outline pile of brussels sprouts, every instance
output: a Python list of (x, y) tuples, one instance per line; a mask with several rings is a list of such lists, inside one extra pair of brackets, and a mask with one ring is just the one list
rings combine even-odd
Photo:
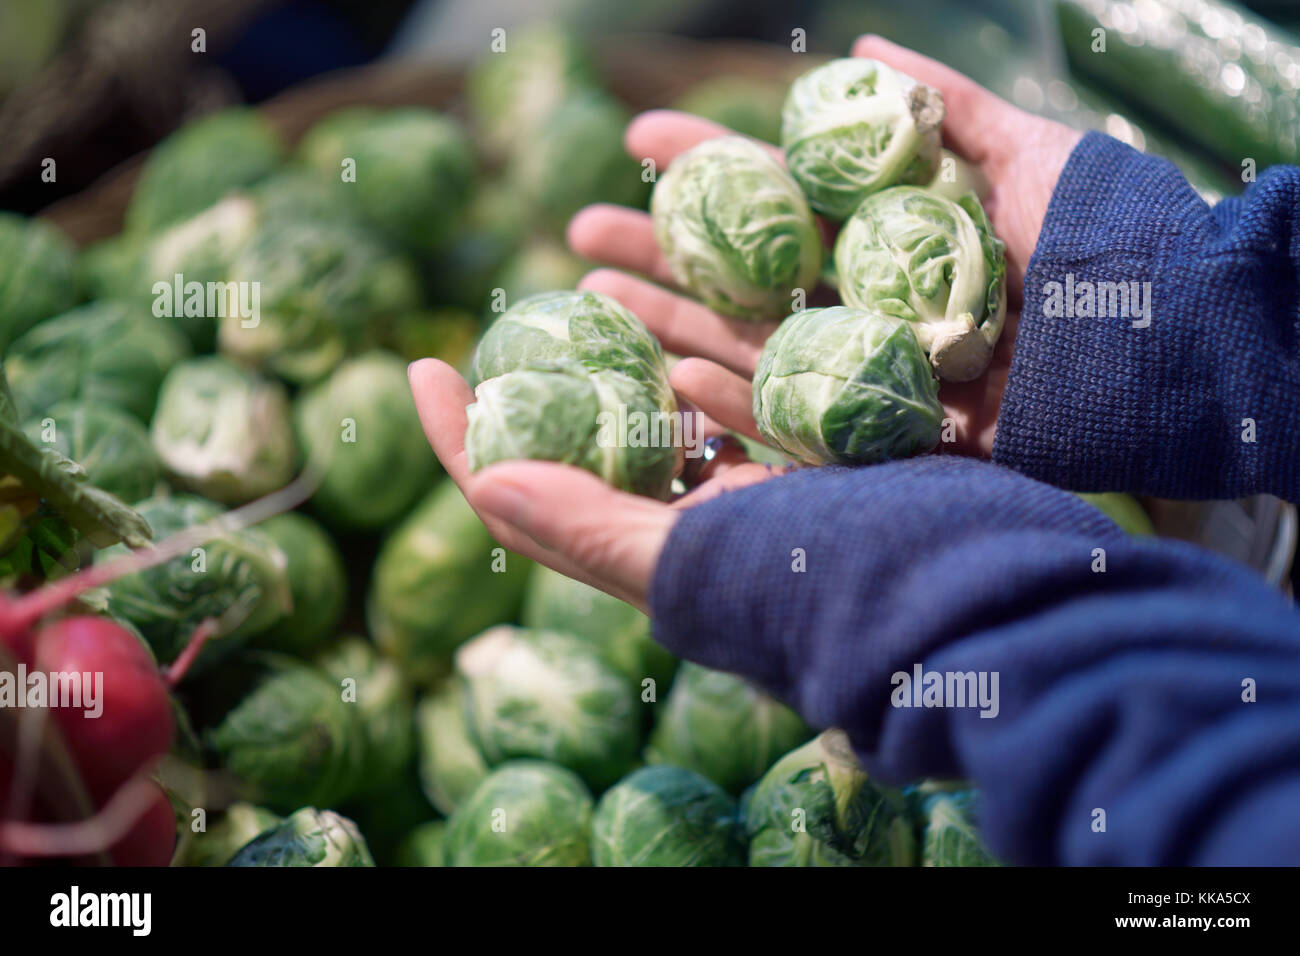
[[(228, 109), (187, 125), (153, 150), (136, 185), (121, 233), (79, 251), (49, 224), (0, 213), (0, 476), (11, 492), (0, 504), (0, 587), (23, 593), (193, 527), (283, 487), (311, 463), (321, 480), (306, 504), (250, 527), (232, 527), (198, 547), (81, 595), (77, 613), (101, 615), (135, 635), (160, 668), (175, 667), (176, 743), (156, 774), (176, 812), (175, 864), (247, 866), (496, 865), (894, 865), (983, 863), (970, 791), (930, 785), (898, 792), (869, 781), (836, 731), (817, 736), (792, 710), (736, 677), (675, 660), (651, 638), (649, 621), (631, 606), (500, 549), (434, 460), (406, 384), (406, 362), (433, 354), (463, 368), (478, 388), (466, 442), (473, 467), (516, 456), (572, 461), (631, 491), (666, 498), (682, 461), (676, 443), (610, 450), (598, 433), (600, 412), (623, 408), (670, 419), (676, 408), (661, 347), (632, 314), (608, 297), (572, 291), (587, 266), (563, 247), (563, 224), (586, 203), (647, 204), (650, 188), (621, 145), (628, 112), (597, 85), (584, 53), (567, 36), (545, 29), (512, 37), (509, 53), (486, 55), (469, 76), (467, 122), (423, 108), (348, 108), (322, 118), (292, 147), (253, 110)], [(1002, 312), (987, 256), (998, 247), (974, 207), (889, 185), (932, 175), (929, 98), (852, 102), (838, 127), (789, 117), (860, 96), (820, 80), (797, 86), (784, 125), (794, 178), (748, 139), (710, 143), (674, 164), (653, 195), (656, 223), (680, 281), (724, 313), (759, 318), (780, 316), (792, 287), (815, 284), (824, 264), (814, 212), (856, 211), (837, 262), (846, 308), (795, 314), (773, 339), (789, 346), (765, 360), (764, 409), (793, 409), (795, 355), (826, 349), (844, 360), (800, 371), (863, 390), (854, 407), (878, 423), (819, 433), (795, 422), (764, 426), (778, 448), (805, 458), (908, 453), (924, 443), (937, 422), (930, 366), (966, 319), (991, 343)], [(757, 136), (778, 136), (780, 94), (725, 80), (704, 85), (682, 102)], [(258, 282), (261, 318), (252, 325), (236, 306), (161, 308), (156, 284)], [(890, 124), (889, 136), (829, 177), (817, 162), (849, 148), (832, 138), (853, 125)], [(883, 274), (900, 248), (932, 252), (930, 265)], [(905, 81), (873, 72), (851, 82), (884, 96)], [(806, 827), (790, 829), (790, 808), (806, 810)]]

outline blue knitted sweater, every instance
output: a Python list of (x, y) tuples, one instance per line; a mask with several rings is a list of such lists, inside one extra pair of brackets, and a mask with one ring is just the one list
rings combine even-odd
[[(1241, 197), (1208, 209), (1169, 164), (1092, 133), (1079, 144), (1062, 175), (1026, 278), (1025, 305), (992, 464), (944, 456), (860, 469), (808, 469), (728, 494), (682, 513), (657, 567), (650, 595), (657, 639), (684, 658), (745, 675), (792, 705), (815, 725), (844, 727), (871, 774), (896, 785), (923, 777), (970, 778), (982, 791), (982, 827), (991, 850), (1010, 862), (1030, 864), (1300, 864), (1300, 612), (1250, 571), (1186, 544), (1129, 537), (1080, 499), (1035, 479), (1078, 490), (1124, 490), (1187, 498), (1269, 492), (1300, 500), (1300, 169), (1271, 169)], [(1065, 317), (1044, 302), (1068, 272), (1071, 282), (1151, 282), (1150, 316)], [(1254, 420), (1254, 442), (1243, 441), (1243, 419)]]

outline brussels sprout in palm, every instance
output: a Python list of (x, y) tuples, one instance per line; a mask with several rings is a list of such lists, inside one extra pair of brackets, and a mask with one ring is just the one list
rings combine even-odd
[(765, 343), (753, 380), (753, 412), (758, 429), (769, 442), (791, 457), (812, 464), (872, 463), (928, 451), (938, 443), (944, 413), (930, 365), (908, 322), (878, 313), (843, 307), (801, 311), (787, 319)]
[(538, 459), (574, 465), (596, 474), (614, 487), (659, 499), (667, 499), (679, 456), (672, 419), (666, 419), (649, 392), (629, 377), (613, 371), (591, 371), (569, 360), (538, 360), (529, 367), (482, 382), (475, 391), (476, 402), (467, 408), (468, 425), (465, 442), (471, 470), (478, 470), (496, 462), (513, 459)]
[(554, 764), (533, 760), (517, 760), (501, 765), (482, 781), (449, 819), (444, 841), (445, 866), (535, 866), (554, 867), (591, 865), (590, 832), (593, 803), (589, 790), (575, 773)]
[(424, 698), (416, 708), (416, 724), (418, 735), (418, 763), (421, 786), (431, 805), (445, 815), (450, 815), (489, 772), (489, 767), (471, 733), (467, 712), (466, 688), (461, 681), (451, 680)]
[[(460, 221), (473, 179), (473, 159), (468, 139), (454, 120), (428, 109), (413, 107), (379, 111), (356, 108), (333, 113), (306, 133), (298, 153), (353, 204), (363, 218), (387, 240), (411, 249), (426, 252), (442, 246)], [(343, 179), (345, 159), (355, 163), (355, 178)]]
[(256, 653), (239, 660), (251, 687), (207, 735), (208, 743), (245, 788), (247, 797), (276, 811), (287, 812), (305, 805), (336, 805), (358, 791), (364, 780), (366, 741), (356, 704), (345, 701), (341, 683), (317, 668), (296, 659), (277, 654)]
[(483, 336), (473, 358), (472, 385), (527, 367), (534, 360), (571, 359), (594, 371), (615, 371), (630, 377), (650, 392), (655, 403), (667, 412), (676, 409), (660, 343), (632, 313), (615, 300), (600, 293), (581, 291), (557, 291), (538, 294), (520, 301), (501, 314)]
[(142, 170), (126, 214), (126, 231), (134, 233), (151, 233), (206, 209), (233, 189), (250, 185), (272, 172), (282, 159), (283, 147), (275, 131), (261, 115), (252, 109), (234, 108), (211, 114), (187, 125), (171, 135), (154, 149)]
[(293, 475), (297, 457), (289, 413), (288, 393), (282, 384), (214, 355), (178, 363), (168, 374), (162, 385), (150, 432), (154, 449), (175, 484), (229, 505), (245, 502), (288, 484)]
[(469, 723), (474, 740), (490, 766), (514, 758), (532, 757), (550, 760), (578, 773), (594, 790), (602, 790), (630, 769), (636, 759), (640, 735), (639, 697), (634, 688), (583, 642), (564, 634), (503, 626), (494, 627), (463, 646), (456, 654), (456, 674), (465, 682)]
[(444, 478), (435, 486), (384, 542), (373, 568), (366, 612), (372, 636), (384, 653), (400, 662), (404, 673), (414, 682), (426, 682), (449, 670), (451, 655), (460, 643), (496, 622), (513, 618), (526, 583), (530, 562), (499, 547), (452, 481)]
[(972, 380), (986, 369), (1005, 320), (1007, 291), (1004, 245), (996, 236), (977, 198), (969, 193), (955, 202), (918, 187), (900, 187), (880, 192), (864, 200), (843, 227), (835, 244), (835, 258), (840, 294), (847, 306), (881, 312), (908, 322), (941, 378), (956, 381)]
[(341, 528), (378, 529), (400, 518), (425, 491), (437, 472), (436, 460), (425, 437), (413, 402), (403, 361), (389, 352), (373, 351), (342, 363), (327, 379), (299, 396), (294, 409), (295, 427), (306, 456), (326, 469), (311, 503), (326, 523)]
[(592, 822), (592, 858), (595, 866), (744, 866), (746, 862), (743, 828), (738, 817), (736, 801), (715, 784), (691, 770), (667, 765), (638, 769), (604, 793), (595, 809)]
[(74, 400), (118, 406), (147, 423), (153, 414), (159, 388), (168, 370), (190, 352), (188, 342), (170, 320), (157, 318), (134, 303), (102, 302), (88, 304), (41, 323), (12, 344), (5, 355), (5, 368), (18, 412), (28, 417), (41, 414), (61, 401)]
[(527, 298), (503, 313), (481, 339), (472, 367), (477, 402), (467, 409), (466, 448), (472, 470), (508, 458), (532, 458), (565, 462), (584, 467), (620, 488), (660, 498), (666, 497), (682, 456), (677, 440), (676, 407), (659, 343), (632, 314), (611, 298), (593, 292), (552, 292)]
[(676, 281), (720, 313), (746, 319), (770, 319), (789, 312), (796, 289), (810, 294), (818, 281), (823, 253), (820, 235), (812, 213), (797, 184), (765, 148), (740, 137), (725, 137), (704, 142), (677, 157), (658, 181), (650, 203), (656, 239)]
[(151, 445), (147, 429), (132, 414), (112, 405), (81, 400), (59, 402), (29, 420), (24, 429), (31, 441), (53, 448), (85, 469), (88, 481), (130, 504), (152, 493), (161, 473), (160, 463)]
[[(253, 527), (214, 539), (192, 553), (186, 554), (154, 567), (119, 578), (106, 587), (107, 611), (138, 628), (162, 664), (174, 661), (187, 644), (195, 628), (208, 617), (216, 620), (217, 634), (208, 640), (189, 673), (194, 674), (274, 623), (289, 608), (285, 555), (269, 538)], [(159, 539), (217, 518), (224, 512), (220, 505), (192, 495), (159, 495), (140, 502), (136, 507)], [(127, 551), (125, 544), (103, 551), (104, 561)]]
[(686, 662), (680, 666), (666, 699), (662, 702), (645, 754), (648, 763), (677, 765), (696, 771), (733, 794), (758, 779), (777, 757), (811, 737), (812, 732), (795, 712), (737, 676)]
[(29, 220), (12, 213), (0, 212), (0, 352), (17, 337), (43, 320), (65, 311), (77, 301), (77, 271), (76, 252), (69, 240), (56, 228), (41, 220)]
[(908, 822), (903, 798), (897, 792), (880, 788), (867, 779), (842, 731), (829, 730), (778, 760), (763, 777), (746, 804), (746, 827), (749, 838), (749, 865), (754, 866), (910, 866), (916, 861), (915, 837)]
[(873, 193), (896, 184), (925, 184), (933, 178), (940, 156), (940, 126), (945, 112), (940, 94), (877, 61), (863, 58), (836, 59), (804, 74), (792, 84), (783, 110), (781, 142), (790, 172), (817, 211), (834, 219), (846, 219), (864, 198)]
[(257, 528), (283, 551), (287, 560), (287, 580), (292, 609), (258, 636), (255, 642), (258, 647), (301, 656), (312, 653), (336, 633), (335, 629), (345, 604), (347, 584), (342, 556), (336, 543), (316, 521), (297, 511), (273, 516)]
[(361, 833), (352, 821), (331, 811), (320, 811), (312, 807), (304, 807), (256, 837), (239, 851), (226, 865), (240, 867), (367, 867), (376, 865)]
[(659, 686), (666, 687), (676, 666), (674, 657), (651, 637), (650, 618), (623, 601), (542, 565), (537, 565), (531, 573), (522, 611), (522, 624), (531, 628), (563, 632), (585, 641), (611, 666), (636, 686), (640, 686), (643, 680), (650, 677)]

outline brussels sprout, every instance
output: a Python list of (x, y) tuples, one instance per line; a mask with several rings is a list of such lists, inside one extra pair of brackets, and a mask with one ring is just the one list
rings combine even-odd
[(909, 323), (877, 313), (842, 307), (800, 311), (781, 324), (765, 345), (753, 380), (753, 414), (763, 438), (789, 456), (811, 464), (873, 463), (931, 450), (939, 440), (944, 413), (938, 399), (938, 384)]
[(88, 482), (132, 504), (150, 494), (160, 477), (161, 469), (144, 426), (129, 413), (112, 405), (79, 400), (58, 403), (29, 420), (24, 429), (31, 441), (50, 446), (85, 469)]
[[(207, 617), (217, 620), (217, 635), (209, 639), (190, 671), (191, 675), (274, 623), (288, 608), (285, 555), (273, 542), (254, 527), (208, 541), (193, 552), (148, 569), (121, 577), (107, 586), (107, 610), (137, 627), (162, 663), (171, 663), (186, 646), (195, 628)], [(153, 496), (135, 506), (159, 539), (218, 517), (223, 512), (219, 505), (193, 495)], [(105, 561), (127, 550), (123, 544), (103, 552)]]
[(135, 306), (117, 301), (89, 304), (46, 321), (14, 342), (6, 353), (5, 366), (17, 409), (26, 416), (39, 415), (63, 400), (74, 400), (119, 406), (147, 424), (153, 413), (159, 388), (167, 371), (190, 352), (185, 338), (175, 327)]
[(529, 297), (502, 314), (484, 335), (475, 354), (472, 372), (476, 384), (476, 403), (467, 408), (466, 448), (472, 470), (513, 457), (567, 462), (587, 469), (619, 488), (665, 499), (682, 455), (677, 440), (676, 406), (659, 344), (631, 313), (609, 297), (590, 292), (555, 292)]
[(836, 59), (804, 74), (792, 84), (783, 110), (781, 140), (790, 171), (816, 211), (836, 219), (846, 219), (866, 196), (896, 184), (925, 184), (933, 178), (940, 158), (940, 126), (945, 113), (940, 94), (878, 61), (860, 58)]
[(240, 660), (252, 687), (207, 735), (207, 741), (226, 767), (245, 784), (249, 797), (276, 811), (287, 812), (306, 805), (332, 805), (346, 799), (364, 783), (365, 740), (356, 706), (345, 701), (341, 685), (318, 668), (281, 654), (257, 653)]
[[(237, 257), (256, 233), (260, 218), (256, 203), (248, 195), (235, 193), (194, 215), (172, 225), (147, 242), (141, 242), (136, 264), (136, 275), (118, 280), (127, 286), (120, 291), (131, 301), (148, 302), (154, 315), (165, 314), (182, 329), (197, 352), (210, 352), (215, 345), (219, 321), (226, 312), (234, 312), (241, 304), (237, 288), (223, 286), (223, 295), (230, 296), (209, 314), (206, 297), (207, 283), (225, 282)], [(203, 284), (205, 295), (203, 307), (193, 315), (188, 307), (177, 311), (174, 304), (164, 312), (158, 305), (159, 297), (172, 298), (178, 274), (185, 287), (194, 282)], [(155, 291), (156, 283), (164, 283), (165, 287)]]
[(953, 866), (964, 867), (1001, 865), (984, 847), (976, 826), (978, 797), (974, 790), (934, 793), (925, 798), (923, 806), (926, 821), (922, 843), (922, 866)]
[(829, 730), (778, 760), (762, 778), (747, 805), (746, 828), (750, 839), (749, 864), (753, 866), (913, 866), (917, 850), (901, 794), (875, 786), (860, 767), (843, 731)]
[(394, 787), (414, 755), (413, 707), (410, 690), (395, 664), (379, 656), (369, 641), (359, 637), (347, 637), (320, 655), (317, 663), (329, 675), (342, 685), (345, 702), (355, 705), (364, 745), (364, 761), (354, 797), (361, 797)]
[(558, 106), (576, 92), (596, 85), (597, 77), (585, 53), (572, 34), (552, 24), (540, 24), (509, 34), (505, 48), (484, 54), (473, 66), (467, 78), (467, 90), (471, 119), (487, 151), (498, 158), (515, 149), (531, 145), (535, 136)]
[(611, 297), (591, 291), (557, 291), (535, 295), (518, 302), (498, 317), (485, 333), (474, 356), (472, 371), (474, 385), (528, 367), (537, 360), (570, 359), (593, 371), (612, 370), (627, 376), (649, 391), (654, 402), (667, 413), (677, 408), (658, 341), (632, 313)]
[(1117, 492), (1104, 492), (1102, 493), (1076, 493), (1078, 497), (1099, 510), (1117, 524), (1123, 530), (1132, 535), (1154, 535), (1156, 531), (1150, 517), (1140, 503), (1130, 495)]
[(561, 632), (577, 637), (589, 645), (607, 663), (632, 683), (639, 686), (646, 677), (666, 686), (677, 664), (672, 655), (652, 638), (650, 620), (634, 607), (612, 596), (539, 564), (531, 573), (522, 611), (522, 623), (531, 628)]
[(327, 524), (343, 528), (372, 529), (388, 525), (406, 513), (437, 475), (436, 461), (415, 409), (404, 362), (390, 353), (374, 351), (342, 363), (327, 380), (298, 397), (294, 411), (295, 426), (305, 453), (325, 467), (324, 477), (311, 502)]
[(669, 495), (678, 454), (669, 426), (657, 424), (666, 421), (648, 392), (627, 376), (614, 372), (589, 371), (574, 361), (554, 360), (483, 382), (475, 391), (476, 402), (467, 408), (468, 425), (465, 442), (471, 470), (476, 471), (500, 461), (515, 459), (547, 460), (574, 465), (594, 473), (616, 488), (664, 500)]
[(718, 312), (745, 319), (769, 319), (788, 312), (795, 290), (810, 292), (817, 284), (824, 250), (812, 212), (794, 180), (764, 148), (742, 137), (726, 137), (705, 141), (677, 157), (658, 181), (650, 203), (656, 238), (675, 280)]
[(590, 865), (590, 828), (594, 801), (579, 776), (558, 765), (532, 760), (518, 760), (504, 764), (483, 780), (449, 819), (444, 841), (446, 866), (541, 866), (558, 867)]
[(449, 816), (490, 771), (471, 734), (467, 715), (466, 689), (460, 681), (451, 681), (423, 699), (417, 707), (416, 718), (419, 746), (418, 756), (421, 785), (428, 800), (439, 812)]
[(206, 356), (179, 363), (169, 372), (161, 388), (151, 428), (151, 443), (175, 484), (226, 504), (243, 503), (286, 485), (293, 476), (296, 458), (287, 392), (283, 385), (216, 356)]
[(623, 144), (623, 133), (631, 117), (623, 107), (599, 90), (586, 90), (573, 94), (551, 112), (526, 147), (515, 150), (505, 175), (528, 205), (536, 210), (544, 222), (559, 230), (584, 206), (595, 203), (609, 203), (643, 208), (650, 188), (637, 161), (628, 155)]
[(954, 202), (917, 187), (896, 187), (866, 198), (841, 230), (834, 249), (840, 295), (847, 306), (876, 311), (908, 321), (941, 378), (964, 382), (978, 376), (987, 366), (1004, 322), (1006, 311), (1006, 268), (1002, 242), (997, 239), (978, 200), (971, 193)]
[(138, 179), (126, 216), (127, 231), (137, 233), (151, 233), (206, 209), (233, 189), (251, 184), (269, 174), (281, 161), (282, 145), (274, 129), (255, 111), (245, 108), (232, 108), (208, 115), (183, 127), (154, 148)]
[(548, 759), (578, 773), (596, 792), (613, 783), (635, 763), (639, 742), (641, 717), (634, 688), (583, 642), (565, 634), (504, 626), (493, 627), (456, 651), (456, 674), (465, 681), (469, 724), (473, 737), (489, 766), (512, 758), (529, 757)]
[(269, 810), (244, 802), (237, 802), (230, 805), (206, 831), (197, 835), (185, 851), (184, 866), (225, 866), (240, 849), (262, 833), (280, 823), (283, 818)]
[[(354, 108), (332, 114), (308, 131), (299, 147), (300, 155), (354, 202), (361, 215), (385, 238), (415, 250), (428, 251), (443, 245), (463, 213), (473, 178), (473, 155), (467, 138), (456, 121), (426, 108), (410, 107), (377, 112)], [(343, 178), (343, 161), (352, 159), (354, 178)]]
[(217, 341), (222, 352), (244, 363), (259, 365), (299, 384), (322, 378), (341, 361), (348, 347), (363, 340), (370, 323), (417, 308), (420, 298), (419, 281), (412, 265), (359, 227), (301, 219), (265, 223), (237, 255), (227, 279), (258, 284), (259, 300), (256, 318), (242, 317), (229, 309), (221, 318)]
[(312, 807), (304, 807), (257, 837), (240, 850), (226, 865), (241, 867), (369, 867), (376, 865), (361, 833), (352, 821), (331, 811), (319, 811)]
[(80, 256), (81, 284), (91, 300), (140, 298), (141, 290), (142, 260), (149, 238), (132, 234), (122, 233), (98, 241), (83, 249)]
[(259, 530), (285, 553), (287, 565), (286, 574), (292, 610), (256, 638), (257, 646), (300, 656), (312, 653), (334, 634), (345, 604), (347, 585), (342, 555), (334, 541), (316, 521), (296, 511), (271, 517), (259, 526)]
[(399, 865), (409, 867), (445, 867), (445, 843), (447, 823), (444, 819), (423, 824), (411, 831), (399, 847), (397, 853)]
[(735, 800), (715, 784), (687, 768), (658, 766), (638, 769), (607, 791), (597, 804), (592, 820), (592, 857), (595, 866), (659, 866), (663, 867), (744, 866), (746, 862), (744, 838)]
[(737, 676), (684, 661), (680, 667), (654, 727), (645, 754), (648, 764), (674, 764), (696, 771), (733, 794), (759, 779), (776, 758), (809, 738), (813, 733), (795, 712)]
[(780, 139), (782, 111), (787, 89), (784, 85), (753, 76), (724, 75), (701, 81), (692, 87), (673, 104), (673, 109), (698, 115), (726, 127), (737, 134), (776, 144)]
[(510, 259), (495, 277), (494, 288), (500, 290), (507, 305), (520, 302), (535, 295), (554, 290), (574, 289), (589, 269), (588, 264), (561, 244), (549, 239), (541, 239), (529, 243)]
[(76, 252), (69, 240), (55, 227), (41, 220), (27, 219), (14, 213), (0, 212), (0, 353), (13, 340), (43, 320), (65, 311), (77, 301), (77, 275)]
[(460, 643), (497, 621), (513, 618), (527, 580), (529, 561), (500, 549), (453, 482), (444, 478), (386, 540), (375, 562), (367, 604), (367, 618), (372, 636), (383, 651), (400, 662), (404, 673), (415, 682), (424, 682), (446, 671), (452, 653)]

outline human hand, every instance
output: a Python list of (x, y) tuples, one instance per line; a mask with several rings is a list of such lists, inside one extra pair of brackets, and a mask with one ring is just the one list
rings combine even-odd
[[(953, 450), (963, 454), (991, 456), (996, 420), (1009, 372), (1023, 294), (1023, 278), (1059, 175), (1081, 134), (1063, 125), (1019, 110), (943, 64), (874, 36), (866, 36), (854, 44), (853, 55), (878, 59), (942, 93), (947, 108), (942, 133), (949, 148), (979, 168), (991, 186), (984, 204), (997, 234), (1007, 246), (1008, 319), (987, 371), (973, 382), (941, 382), (940, 398), (955, 427)], [(673, 385), (694, 404), (717, 404), (737, 414), (717, 417), (723, 425), (753, 435), (748, 386), (765, 341), (777, 324), (748, 322), (721, 317), (698, 302), (672, 291), (673, 278), (657, 247), (648, 213), (604, 204), (583, 209), (569, 225), (569, 242), (578, 254), (616, 268), (598, 270), (585, 277), (579, 287), (609, 294), (638, 315), (670, 351), (708, 361), (681, 364)], [(661, 170), (679, 154), (704, 140), (728, 134), (729, 130), (688, 114), (662, 110), (643, 113), (630, 124), (626, 138), (629, 153), (638, 158), (650, 158)], [(651, 282), (615, 269), (629, 270), (647, 276)]]
[[(466, 381), (449, 364), (428, 358), (412, 364), (407, 372), (424, 431), (444, 468), (498, 542), (509, 549), (614, 595), (646, 612), (649, 586), (655, 565), (680, 510), (726, 491), (767, 479), (781, 470), (750, 462), (740, 449), (726, 444), (710, 464), (707, 478), (670, 504), (616, 490), (591, 473), (571, 466), (539, 461), (506, 461), (471, 474), (464, 446), (467, 423), (466, 408), (475, 398)], [(711, 416), (699, 414), (702, 438), (717, 437), (725, 430)]]

